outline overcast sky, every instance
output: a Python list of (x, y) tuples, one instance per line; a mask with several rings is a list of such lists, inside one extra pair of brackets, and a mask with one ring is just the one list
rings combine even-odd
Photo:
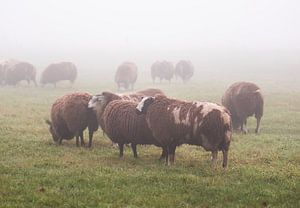
[(0, 21), (0, 57), (6, 57), (8, 53), (10, 56), (21, 51), (33, 51), (37, 54), (46, 51), (63, 51), (84, 50), (120, 51), (128, 49), (139, 52), (140, 51), (167, 49), (171, 50), (200, 49), (209, 49), (214, 50), (231, 49), (300, 49), (300, 0), (294, 0), (184, 0), (180, 1), (170, 0), (104, 0), (83, 0), (0, 0), (1, 4)]

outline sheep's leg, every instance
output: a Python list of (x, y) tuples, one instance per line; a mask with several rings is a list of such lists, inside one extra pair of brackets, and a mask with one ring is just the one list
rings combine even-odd
[(79, 147), (79, 134), (76, 134), (76, 146)]
[(36, 88), (38, 86), (36, 80), (34, 78), (33, 81), (35, 85)]
[(166, 149), (166, 156), (165, 157), (166, 165), (168, 165), (169, 155), (169, 147), (164, 148)]
[(84, 146), (85, 145), (84, 140), (83, 131), (81, 131), (80, 136), (81, 147), (82, 146)]
[(222, 150), (223, 156), (223, 164), (222, 165), (224, 169), (226, 169), (228, 164), (227, 160), (228, 162), (228, 150)]
[(62, 143), (62, 138), (59, 138), (58, 143), (60, 146)]
[(173, 144), (169, 146), (168, 155), (168, 161), (167, 165), (173, 165), (175, 161), (175, 154), (176, 146), (177, 145)]
[(242, 120), (241, 125), (241, 131), (245, 134), (249, 133), (248, 132), (246, 125), (247, 123), (247, 119), (243, 119), (245, 120)]
[(122, 158), (123, 156), (124, 148), (124, 144), (122, 143), (118, 143), (119, 149), (119, 157)]
[(89, 127), (88, 126), (89, 134), (89, 142), (88, 147), (90, 148), (92, 145), (92, 140), (94, 131)]
[(133, 143), (131, 143), (131, 147), (133, 152), (134, 158), (137, 158), (138, 157), (137, 152), (137, 145)]
[(167, 149), (163, 147), (162, 150), (163, 148), (161, 156), (159, 160), (161, 161), (166, 158), (167, 154)]
[(216, 150), (217, 151), (212, 151), (212, 163), (211, 164), (213, 168), (216, 168), (217, 162), (218, 151)]
[(255, 133), (258, 134), (260, 129), (259, 130), (260, 125), (261, 117), (257, 117), (256, 120), (257, 120), (257, 124), (256, 128)]

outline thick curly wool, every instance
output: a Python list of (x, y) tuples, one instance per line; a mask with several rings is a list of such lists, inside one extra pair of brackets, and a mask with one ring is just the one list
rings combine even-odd
[(264, 101), (261, 92), (260, 88), (256, 85), (252, 83), (246, 82), (238, 82), (231, 85), (226, 91), (222, 98), (222, 103), (230, 112), (232, 117), (233, 125), (236, 128), (241, 127), (241, 130), (247, 133), (246, 125), (246, 121), (249, 116), (255, 115), (257, 120), (256, 133), (260, 132), (259, 131), (259, 127), (261, 118), (263, 115), (263, 109)]
[(35, 67), (31, 64), (26, 62), (18, 62), (6, 68), (5, 73), (5, 83), (9, 85), (15, 85), (19, 83), (20, 81), (25, 80), (26, 80), (29, 85), (31, 80), (37, 87), (36, 78), (36, 71)]
[(105, 97), (105, 101), (94, 101), (98, 103), (99, 104), (92, 108), (96, 111), (97, 118), (100, 126), (105, 133), (105, 131), (103, 117), (103, 113), (106, 107), (111, 101), (118, 100), (122, 100), (138, 102), (141, 101), (142, 97), (147, 96), (154, 96), (158, 94), (160, 95), (164, 95), (164, 94), (161, 90), (157, 89), (156, 89), (151, 88), (143, 90), (135, 92), (137, 93), (125, 94), (116, 94), (109, 92), (104, 92), (101, 94), (99, 95), (103, 95)]
[(227, 167), (227, 153), (231, 138), (231, 121), (229, 113), (226, 108), (214, 103), (202, 102), (187, 102), (168, 98), (164, 96), (156, 96), (153, 100), (153, 102), (147, 105), (147, 99), (144, 99), (140, 104), (146, 113), (146, 119), (148, 126), (152, 132), (153, 135), (163, 148), (164, 147), (168, 149), (169, 159), (172, 164), (174, 161), (175, 147), (185, 143), (202, 146), (205, 150), (210, 151), (214, 154), (219, 150), (223, 150), (223, 166)]
[(145, 118), (145, 114), (140, 116), (136, 114), (136, 107), (137, 103), (135, 102), (120, 100), (116, 100), (111, 102), (107, 105), (103, 114), (106, 133), (113, 142), (120, 144), (132, 143), (133, 144), (158, 144), (152, 135), (152, 134), (146, 123)]
[(156, 61), (151, 67), (151, 76), (154, 83), (157, 76), (158, 79), (159, 77), (160, 82), (164, 79), (169, 81), (173, 78), (174, 72), (174, 67), (172, 63), (167, 61)]
[(80, 135), (83, 143), (83, 132), (87, 127), (89, 128), (90, 138), (89, 146), (91, 145), (93, 132), (98, 129), (98, 125), (96, 116), (92, 110), (88, 108), (88, 102), (93, 97), (89, 93), (77, 92), (75, 93), (67, 94), (57, 99), (52, 106), (51, 113), (51, 118), (50, 131), (52, 134), (54, 140), (61, 142), (62, 139), (71, 139), (75, 136), (79, 137)]
[(51, 64), (44, 70), (41, 76), (41, 81), (40, 79), (41, 84), (52, 84), (57, 85), (55, 84), (59, 81), (65, 80), (69, 80), (72, 83), (76, 80), (77, 76), (77, 69), (75, 65), (73, 63), (69, 62), (60, 62), (62, 63), (57, 63)]
[[(120, 152), (120, 156), (124, 155), (123, 154), (123, 145), (131, 142), (134, 155), (137, 158), (136, 147), (137, 144), (151, 144), (160, 145), (154, 139), (147, 125), (145, 120), (145, 116), (140, 116), (136, 115), (136, 108), (137, 102), (134, 102), (134, 100), (140, 101), (142, 98), (141, 94), (133, 96), (134, 94), (120, 96), (116, 94), (109, 92), (103, 92), (103, 93), (94, 97), (90, 102), (91, 106), (96, 113), (99, 124), (105, 134), (115, 143), (119, 143)], [(145, 93), (148, 95), (154, 95), (158, 93), (163, 93), (162, 91), (155, 89), (149, 89), (138, 92)], [(164, 158), (164, 152), (162, 156)], [(98, 100), (97, 96), (100, 98)]]
[(190, 61), (182, 60), (178, 62), (175, 67), (175, 71), (174, 73), (176, 78), (179, 77), (181, 78), (184, 83), (185, 83), (193, 76), (194, 72), (194, 68), (191, 62)]
[(122, 86), (125, 89), (129, 89), (129, 86), (131, 86), (132, 91), (135, 83), (137, 79), (137, 67), (134, 63), (130, 62), (125, 62), (119, 66), (116, 72), (115, 77), (115, 81), (118, 87), (118, 90), (120, 90)]

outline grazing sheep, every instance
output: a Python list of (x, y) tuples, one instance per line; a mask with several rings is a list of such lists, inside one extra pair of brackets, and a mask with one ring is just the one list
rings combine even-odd
[(4, 59), (6, 60), (0, 60), (0, 85), (5, 85), (6, 83), (6, 75), (7, 69), (12, 67), (14, 65), (18, 63), (19, 61), (12, 59), (6, 59), (8, 60)]
[(116, 72), (115, 77), (115, 82), (116, 82), (118, 86), (118, 90), (119, 90), (123, 87), (126, 91), (127, 90), (129, 89), (129, 85), (131, 85), (131, 90), (135, 89), (134, 88), (134, 85), (137, 79), (137, 67), (134, 63), (130, 62), (125, 62), (119, 66)]
[(54, 84), (55, 88), (57, 82), (65, 80), (68, 80), (73, 84), (77, 77), (77, 69), (75, 65), (73, 63), (69, 62), (59, 62), (61, 63), (57, 63), (51, 64), (42, 72), (40, 83), (43, 85), (50, 83), (48, 84)]
[(173, 77), (174, 73), (174, 67), (172, 63), (167, 61), (156, 61), (151, 67), (151, 76), (154, 84), (156, 78), (157, 76), (160, 80), (161, 83), (163, 79), (168, 80), (170, 82)]
[[(154, 144), (159, 146), (158, 142), (156, 142), (146, 124), (145, 117), (143, 116), (139, 116), (135, 113), (136, 109), (137, 102), (122, 99), (122, 97), (110, 92), (104, 92), (99, 95), (93, 96), (89, 103), (89, 107), (93, 109), (96, 113), (99, 124), (103, 130), (114, 143), (118, 143), (119, 148), (120, 152), (120, 157), (124, 156), (123, 155), (123, 148), (124, 144), (130, 143), (135, 157), (137, 157), (136, 146), (138, 144)], [(166, 152), (163, 151), (161, 158), (165, 157)]]
[(29, 86), (31, 80), (37, 87), (36, 78), (36, 71), (35, 67), (31, 64), (26, 62), (19, 62), (17, 63), (12, 64), (5, 66), (7, 67), (3, 69), (6, 70), (2, 73), (5, 73), (5, 84), (12, 85), (17, 85), (20, 81), (25, 80), (26, 80)]
[(76, 145), (79, 146), (79, 136), (81, 140), (81, 145), (84, 145), (83, 131), (88, 127), (89, 133), (89, 142), (88, 146), (91, 147), (92, 143), (93, 133), (98, 129), (98, 125), (96, 116), (92, 110), (88, 108), (88, 103), (92, 96), (90, 94), (82, 92), (77, 92), (75, 93), (67, 94), (57, 99), (52, 106), (51, 113), (51, 121), (47, 120), (46, 123), (50, 126), (49, 130), (52, 135), (54, 141), (61, 145), (63, 139), (69, 140), (74, 138), (75, 135), (76, 139)]
[(212, 163), (214, 167), (217, 160), (217, 154), (220, 149), (223, 153), (223, 167), (226, 168), (227, 164), (228, 151), (231, 139), (232, 132), (230, 115), (226, 108), (214, 103), (204, 102), (187, 102), (169, 98), (160, 95), (153, 97), (146, 97), (140, 102), (136, 108), (138, 114), (145, 114), (146, 118), (147, 124), (155, 138), (163, 148), (167, 149), (168, 155), (166, 161), (168, 165), (174, 163), (176, 147), (184, 143), (202, 146), (206, 151), (212, 151)]
[(249, 116), (255, 115), (257, 122), (255, 132), (257, 133), (259, 132), (260, 122), (263, 115), (263, 110), (264, 100), (260, 88), (256, 85), (252, 83), (246, 82), (236, 82), (229, 87), (226, 91), (222, 98), (222, 104), (230, 111), (234, 128), (236, 129), (240, 127), (242, 132), (247, 133), (246, 123)]
[(183, 81), (185, 83), (192, 77), (194, 72), (194, 68), (191, 62), (190, 61), (182, 60), (178, 62), (175, 67), (175, 76), (177, 80), (177, 77), (180, 77)]

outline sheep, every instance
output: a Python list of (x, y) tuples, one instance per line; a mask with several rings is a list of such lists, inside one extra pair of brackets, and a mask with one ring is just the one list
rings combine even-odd
[(135, 89), (134, 88), (134, 85), (137, 79), (137, 71), (138, 71), (137, 67), (134, 63), (130, 62), (124, 62), (124, 63), (120, 65), (117, 69), (115, 76), (115, 81), (118, 86), (118, 90), (119, 90), (123, 87), (126, 91), (129, 87), (130, 84), (131, 86), (131, 90)]
[(42, 86), (43, 86), (49, 83), (50, 84), (54, 84), (55, 88), (58, 81), (69, 80), (71, 84), (73, 84), (77, 77), (77, 69), (75, 65), (73, 63), (69, 62), (62, 62), (58, 63), (50, 64), (42, 73), (40, 82)]
[(157, 76), (160, 80), (161, 83), (164, 78), (170, 82), (173, 77), (174, 73), (174, 67), (172, 63), (167, 61), (156, 61), (151, 67), (151, 76), (154, 84), (156, 78)]
[(26, 80), (27, 82), (29, 86), (31, 80), (35, 85), (37, 88), (36, 77), (36, 71), (35, 67), (31, 64), (26, 62), (20, 62), (16, 63), (11, 65), (11, 66), (6, 68), (5, 75), (5, 83), (9, 85), (17, 85), (19, 81)]
[(120, 100), (120, 99), (124, 100), (137, 102), (141, 101), (144, 96), (153, 96), (161, 94), (159, 95), (164, 95), (164, 94), (161, 90), (152, 88), (151, 88), (143, 90), (128, 94), (116, 94), (109, 92), (102, 92), (102, 94), (100, 94), (93, 96), (89, 103), (89, 107), (91, 108), (95, 107), (96, 103), (101, 100), (98, 100), (98, 98), (102, 96), (102, 95), (106, 97), (106, 101), (107, 103), (104, 103), (103, 108), (102, 110), (98, 111), (98, 116), (97, 116), (100, 127), (104, 130), (103, 116), (103, 113), (104, 109), (108, 103), (112, 101), (115, 100)]
[(143, 97), (148, 96), (160, 95), (164, 95), (164, 93), (159, 89), (152, 88), (148, 88), (148, 89), (143, 90), (135, 92), (136, 93), (123, 94), (119, 94), (120, 97), (124, 100), (136, 101), (137, 102), (141, 101)]
[(212, 151), (212, 165), (215, 166), (217, 159), (217, 154), (220, 149), (223, 153), (223, 167), (226, 168), (227, 164), (228, 152), (232, 133), (231, 120), (229, 112), (226, 108), (215, 103), (203, 102), (189, 102), (168, 98), (162, 95), (160, 95), (153, 97), (146, 97), (137, 105), (136, 110), (138, 114), (146, 114), (146, 122), (152, 133), (161, 146), (167, 150), (166, 164), (170, 165), (174, 164), (176, 147), (184, 143), (189, 144), (202, 146), (207, 151)]
[[(93, 96), (89, 103), (89, 108), (92, 108), (96, 113), (98, 121), (101, 127), (105, 133), (114, 143), (118, 143), (120, 153), (120, 157), (123, 157), (123, 148), (124, 144), (131, 143), (132, 150), (135, 158), (137, 157), (136, 144), (153, 144), (159, 146), (158, 142), (155, 140), (147, 126), (144, 116), (138, 116), (135, 112), (137, 102), (132, 101), (128, 100), (124, 100), (119, 96), (113, 93), (108, 92), (104, 92), (99, 95)], [(163, 159), (166, 155), (166, 151), (164, 148), (160, 159)]]
[(194, 68), (191, 62), (190, 61), (182, 60), (178, 62), (175, 67), (175, 78), (180, 77), (183, 81), (183, 83), (185, 83), (192, 77), (194, 72)]
[(241, 131), (244, 133), (248, 132), (246, 125), (248, 117), (255, 115), (257, 122), (255, 132), (259, 134), (260, 123), (263, 113), (264, 100), (259, 87), (253, 83), (247, 82), (236, 82), (229, 87), (226, 91), (222, 98), (222, 104), (230, 111), (232, 119), (234, 129), (241, 127)]
[(7, 69), (11, 68), (14, 65), (20, 62), (18, 60), (10, 59), (3, 59), (5, 60), (0, 60), (0, 85), (5, 85), (6, 83)]
[(96, 116), (92, 110), (88, 108), (88, 102), (93, 97), (89, 93), (81, 92), (76, 92), (74, 93), (67, 94), (57, 99), (52, 106), (51, 111), (51, 121), (47, 120), (46, 119), (46, 123), (49, 124), (49, 130), (53, 138), (56, 143), (61, 144), (63, 139), (69, 140), (74, 138), (75, 135), (76, 139), (76, 146), (79, 146), (79, 136), (81, 140), (81, 145), (84, 145), (83, 131), (88, 127), (89, 133), (89, 142), (88, 147), (91, 147), (92, 143), (93, 134), (98, 128), (98, 124)]

